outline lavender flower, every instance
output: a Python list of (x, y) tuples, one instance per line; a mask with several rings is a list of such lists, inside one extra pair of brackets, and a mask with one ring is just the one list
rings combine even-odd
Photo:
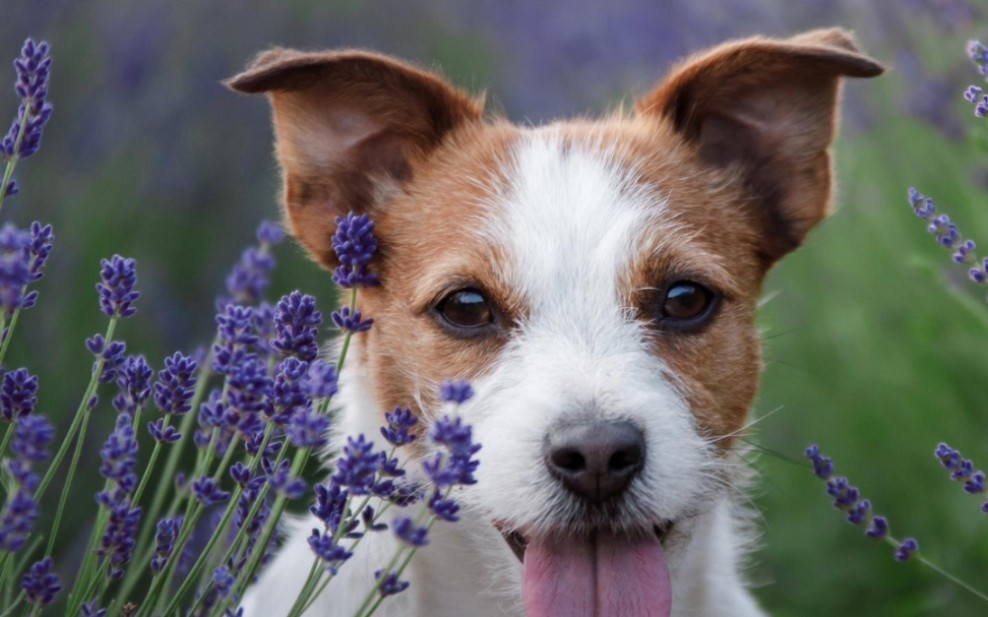
[(151, 390), (151, 379), (154, 373), (142, 355), (127, 357), (123, 363), (117, 378), (117, 383), (122, 392), (114, 400), (114, 405), (118, 412), (127, 414), (132, 417), (146, 402), (150, 396)]
[(460, 405), (473, 397), (474, 392), (469, 382), (448, 380), (440, 386), (440, 400)]
[[(108, 346), (101, 334), (97, 334), (85, 341), (87, 349), (98, 359), (93, 365), (93, 372), (100, 370), (99, 383), (104, 384), (114, 381), (118, 370), (125, 360), (126, 344), (122, 341), (112, 341)], [(102, 361), (102, 366), (100, 369), (100, 361)]]
[(286, 435), (297, 448), (321, 448), (328, 442), (328, 433), (330, 422), (328, 416), (315, 412), (310, 406), (300, 409), (291, 416), (290, 422), (286, 430)]
[(13, 440), (11, 447), (17, 459), (26, 463), (44, 462), (48, 457), (47, 447), (54, 437), (54, 428), (45, 416), (33, 414), (22, 418), (16, 423)]
[[(411, 584), (407, 581), (399, 581), (397, 572), (389, 572), (379, 584), (379, 592), (381, 596), (395, 595), (407, 589)], [(375, 573), (375, 579), (380, 581), (383, 570), (377, 570)]]
[[(238, 365), (229, 377), (229, 401), (231, 409), (242, 415), (249, 415), (264, 412), (269, 414), (271, 405), (270, 396), (273, 383), (267, 372), (267, 368), (264, 362), (256, 356), (248, 356), (243, 363)], [(246, 430), (243, 424), (237, 425), (245, 432), (253, 432)]]
[(38, 504), (32, 497), (30, 489), (21, 488), (9, 498), (0, 511), (0, 551), (15, 552), (23, 548), (38, 518)]
[(101, 560), (110, 558), (109, 572), (111, 579), (116, 580), (122, 577), (124, 573), (124, 567), (130, 560), (136, 547), (136, 538), (140, 521), (141, 507), (132, 507), (129, 498), (120, 494), (108, 495), (104, 494), (101, 504), (109, 509), (110, 515), (106, 529), (101, 539), (97, 553)]
[(480, 462), (472, 457), (481, 448), (481, 444), (474, 444), (472, 438), (472, 427), (463, 423), (461, 418), (446, 416), (437, 422), (429, 436), (434, 443), (443, 447), (445, 451), (437, 453), (434, 458), (423, 463), (425, 471), (437, 488), (444, 488), (456, 485), (470, 485), (476, 483), (473, 474)]
[[(970, 494), (983, 494), (988, 492), (986, 485), (986, 475), (984, 471), (975, 470), (973, 462), (968, 459), (964, 459), (959, 451), (952, 448), (947, 443), (940, 443), (934, 453), (945, 469), (949, 470), (951, 479), (964, 484), (964, 490)], [(988, 513), (988, 501), (985, 501), (982, 507), (982, 511)]]
[(141, 294), (134, 290), (137, 281), (136, 262), (133, 258), (124, 258), (115, 254), (110, 260), (101, 259), (100, 282), (95, 286), (98, 292), (101, 309), (108, 317), (126, 318), (136, 313), (136, 309), (133, 305)]
[(336, 471), (332, 479), (342, 487), (347, 488), (351, 495), (365, 495), (369, 493), (384, 457), (382, 453), (374, 451), (373, 443), (369, 441), (361, 434), (355, 439), (350, 437), (344, 447), (342, 456), (338, 459)]
[(33, 221), (30, 230), (31, 236), (29, 247), (30, 260), (29, 265), (29, 282), (36, 282), (42, 278), (44, 274), (44, 267), (51, 252), (53, 246), (54, 238), (53, 228), (50, 224), (42, 226), (40, 222)]
[(309, 403), (308, 399), (303, 392), (301, 383), (308, 371), (309, 364), (292, 357), (288, 357), (281, 361), (276, 368), (272, 391), (271, 420), (281, 427), (287, 424), (297, 410)]
[(100, 451), (101, 461), (100, 474), (106, 478), (115, 481), (119, 487), (128, 493), (132, 493), (136, 487), (137, 477), (136, 473), (138, 445), (136, 439), (131, 417), (127, 413), (122, 413), (117, 417), (116, 427), (104, 444)]
[(165, 359), (165, 369), (158, 373), (158, 378), (154, 386), (154, 397), (155, 403), (164, 414), (184, 415), (191, 410), (191, 400), (194, 394), (197, 377), (198, 364), (195, 360), (176, 351), (172, 356)]
[(418, 436), (411, 433), (411, 429), (418, 423), (418, 419), (412, 412), (410, 408), (403, 409), (399, 407), (390, 412), (384, 414), (387, 422), (387, 426), (381, 428), (381, 433), (388, 442), (395, 446), (402, 446), (414, 441)]
[(279, 245), (283, 240), (285, 236), (285, 230), (280, 224), (267, 220), (262, 220), (257, 229), (256, 236), (259, 242), (271, 246)]
[(52, 111), (52, 105), (46, 101), (51, 62), (48, 43), (36, 43), (28, 37), (21, 51), (21, 56), (14, 61), (17, 77), (15, 89), (21, 100), (17, 115), (8, 133), (0, 142), (0, 153), (9, 159), (15, 156), (26, 158), (36, 153), (40, 146), (43, 128), (50, 118)]
[(213, 370), (220, 374), (229, 375), (250, 355), (248, 349), (259, 342), (253, 330), (252, 317), (253, 312), (251, 308), (229, 303), (216, 317), (218, 328), (219, 341), (213, 348), (214, 355)]
[(313, 529), (312, 533), (308, 539), (309, 545), (318, 558), (323, 561), (325, 567), (334, 575), (338, 572), (339, 567), (352, 556), (352, 552), (349, 551), (344, 547), (334, 542), (332, 534), (322, 532), (317, 529)]
[(295, 291), (279, 300), (275, 314), (275, 327), (277, 335), (272, 345), (286, 355), (294, 355), (303, 361), (310, 362), (314, 361), (318, 354), (318, 345), (316, 341), (318, 334), (318, 329), (322, 322), (322, 315), (316, 308), (314, 297)]
[(51, 603), (56, 595), (61, 589), (58, 576), (52, 572), (53, 564), (51, 557), (47, 557), (33, 564), (22, 580), (21, 587), (25, 594), (27, 601), (38, 606), (44, 606)]
[(373, 234), (374, 224), (367, 213), (357, 216), (349, 212), (346, 217), (336, 217), (337, 228), (332, 240), (332, 245), (340, 264), (335, 270), (333, 278), (338, 285), (345, 288), (361, 286), (376, 286), (379, 282), (377, 276), (369, 271), (368, 265), (377, 249), (377, 242)]
[(365, 332), (371, 329), (374, 319), (363, 319), (360, 310), (355, 310), (351, 311), (349, 307), (344, 307), (332, 313), (331, 318), (333, 322), (341, 331), (354, 333)]
[(26, 294), (26, 287), (31, 281), (31, 237), (29, 233), (19, 229), (11, 223), (6, 223), (0, 230), (0, 306), (8, 318), (15, 311), (22, 308), (28, 308), (36, 302), (37, 294)]
[(147, 424), (147, 428), (149, 433), (154, 440), (163, 444), (168, 444), (177, 442), (182, 438), (182, 434), (175, 427), (168, 425), (166, 427), (164, 418), (160, 418)]
[(196, 499), (204, 506), (209, 506), (224, 502), (230, 497), (230, 493), (221, 489), (211, 478), (204, 476), (192, 482), (192, 489)]
[(0, 386), (0, 417), (7, 422), (12, 422), (33, 412), (37, 403), (38, 377), (30, 374), (25, 367), (4, 374)]
[[(867, 537), (877, 540), (895, 541), (891, 538), (888, 520), (883, 516), (874, 514), (871, 502), (866, 499), (861, 499), (859, 490), (850, 484), (846, 477), (833, 477), (833, 465), (831, 459), (823, 456), (818, 445), (814, 444), (806, 449), (805, 455), (813, 464), (815, 475), (827, 481), (827, 491), (834, 499), (833, 506), (846, 513), (848, 522), (855, 525), (867, 527), (864, 532)], [(894, 557), (900, 561), (906, 561), (918, 548), (916, 541), (910, 538), (898, 546)]]
[(262, 221), (257, 231), (257, 237), (261, 246), (251, 246), (244, 250), (238, 262), (231, 271), (226, 280), (227, 294), (217, 299), (217, 309), (222, 311), (227, 304), (254, 305), (259, 303), (270, 284), (270, 275), (277, 263), (269, 250), (284, 239), (284, 233), (278, 225), (268, 221)]
[(336, 531), (342, 519), (344, 507), (349, 493), (343, 489), (338, 482), (332, 481), (328, 484), (315, 484), (316, 501), (310, 508), (310, 512), (330, 529)]
[(290, 475), (289, 460), (283, 460), (276, 468), (266, 469), (268, 483), (275, 492), (284, 496), (288, 499), (297, 499), (304, 495), (307, 485), (304, 481), (299, 478)]
[(895, 555), (895, 560), (902, 562), (908, 562), (918, 550), (919, 548), (918, 542), (912, 538), (907, 538), (901, 542), (901, 543), (896, 550)]
[(310, 364), (308, 372), (305, 378), (302, 382), (302, 392), (313, 400), (330, 398), (338, 392), (338, 377), (336, 367), (329, 363), (319, 360)]
[(98, 599), (94, 599), (89, 602), (82, 604), (81, 609), (80, 617), (105, 617), (108, 611), (108, 609), (98, 607)]

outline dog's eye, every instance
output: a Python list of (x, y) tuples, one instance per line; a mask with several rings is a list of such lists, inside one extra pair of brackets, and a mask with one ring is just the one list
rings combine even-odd
[(678, 281), (669, 286), (664, 296), (660, 310), (660, 324), (681, 329), (689, 329), (703, 325), (712, 314), (717, 297), (713, 291), (698, 283), (687, 281)]
[(448, 325), (459, 331), (471, 334), (494, 323), (494, 314), (486, 298), (480, 291), (473, 289), (466, 289), (453, 292), (444, 298), (437, 306), (437, 311), (442, 320)]

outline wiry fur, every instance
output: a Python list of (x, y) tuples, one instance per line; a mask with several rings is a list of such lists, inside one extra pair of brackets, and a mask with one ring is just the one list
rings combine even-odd
[[(374, 264), (383, 286), (360, 292), (359, 306), (377, 321), (371, 331), (356, 337), (343, 377), (336, 445), (349, 433), (376, 436), (386, 408), (411, 404), (427, 428), (441, 412), (436, 387), (445, 378), (469, 378), (478, 394), (460, 410), (482, 445), (477, 484), (455, 493), (465, 510), (460, 524), (439, 524), (406, 573), (412, 588), (383, 604), (378, 614), (418, 617), (520, 617), (522, 568), (500, 533), (514, 530), (527, 537), (567, 536), (604, 528), (624, 535), (646, 535), (669, 520), (675, 524), (662, 542), (671, 569), (674, 617), (756, 617), (762, 613), (743, 585), (740, 565), (746, 537), (741, 493), (746, 473), (735, 446), (755, 394), (761, 364), (754, 315), (765, 271), (826, 215), (830, 191), (829, 145), (834, 131), (839, 77), (876, 75), (882, 68), (859, 53), (848, 34), (830, 29), (779, 42), (759, 39), (729, 44), (686, 62), (640, 103), (636, 114), (528, 128), (482, 119), (479, 104), (430, 74), (376, 54), (271, 52), (231, 83), (235, 89), (270, 92), (285, 186), (285, 214), (300, 240), (320, 263), (332, 265), (327, 243), (332, 216), (349, 210), (371, 211), (377, 220), (381, 254)], [(645, 466), (621, 496), (597, 506), (576, 498), (550, 475), (542, 448), (550, 431), (586, 419), (629, 422), (644, 434)], [(247, 616), (283, 615), (299, 591), (313, 557), (305, 539), (315, 522), (304, 518), (290, 525), (284, 546), (245, 601)], [(307, 615), (351, 616), (396, 546), (390, 533), (369, 534)], [(678, 280), (698, 281), (723, 296), (710, 325), (690, 334), (664, 330), (654, 321), (665, 287)], [(460, 288), (481, 288), (497, 311), (496, 327), (486, 337), (459, 339), (438, 325), (432, 309), (445, 294)], [(429, 453), (422, 443), (404, 454), (412, 468)]]

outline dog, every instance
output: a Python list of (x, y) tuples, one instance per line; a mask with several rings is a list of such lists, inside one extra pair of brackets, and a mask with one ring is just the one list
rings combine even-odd
[[(423, 617), (756, 617), (764, 614), (745, 586), (741, 564), (749, 536), (742, 496), (746, 475), (739, 444), (762, 368), (754, 313), (766, 272), (828, 214), (831, 198), (831, 155), (842, 77), (877, 77), (884, 67), (862, 53), (849, 32), (826, 28), (786, 39), (752, 38), (724, 44), (684, 60), (630, 109), (597, 120), (579, 119), (532, 127), (485, 115), (484, 104), (434, 74), (388, 56), (357, 50), (317, 52), (270, 49), (227, 83), (237, 92), (266, 94), (272, 106), (286, 226), (318, 264), (337, 266), (330, 242), (337, 215), (370, 212), (380, 247), (373, 265), (382, 285), (360, 290), (358, 305), (376, 324), (356, 337), (341, 382), (338, 435), (377, 435), (385, 410), (409, 404), (427, 428), (439, 415), (438, 384), (447, 378), (470, 379), (477, 394), (459, 410), (481, 445), (477, 482), (455, 494), (464, 508), (461, 523), (436, 525), (404, 575), (412, 587), (383, 603), (377, 615)], [(314, 559), (305, 539), (314, 524), (304, 519), (289, 528), (285, 543), (243, 602), (247, 617), (286, 615)], [(397, 545), (390, 533), (371, 534), (306, 615), (350, 616)], [(406, 456), (412, 461), (427, 455), (423, 445)]]

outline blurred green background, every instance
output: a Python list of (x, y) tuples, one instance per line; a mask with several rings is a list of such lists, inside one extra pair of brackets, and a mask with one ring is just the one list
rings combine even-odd
[[(646, 0), (526, 2), (284, 1), (276, 3), (97, 0), (14, 0), (0, 8), (0, 56), (13, 58), (27, 35), (50, 41), (54, 57), (50, 99), (56, 107), (40, 152), (17, 169), (22, 193), (7, 202), (2, 217), (23, 226), (35, 219), (54, 223), (57, 238), (39, 307), (24, 314), (9, 363), (41, 374), (41, 411), (64, 419), (85, 387), (90, 361), (82, 340), (105, 327), (93, 292), (100, 257), (118, 253), (139, 259), (140, 313), (119, 330), (132, 350), (145, 353), (157, 369), (166, 352), (191, 349), (211, 337), (213, 297), (261, 218), (274, 216), (277, 185), (266, 104), (223, 90), (218, 81), (238, 71), (253, 53), (274, 44), (305, 48), (362, 46), (393, 53), (441, 69), (460, 86), (482, 90), (515, 121), (537, 123), (576, 113), (604, 111), (653, 85), (674, 58), (726, 38), (754, 34), (785, 35), (806, 28), (839, 25), (854, 29), (867, 50), (895, 69), (881, 80), (848, 84), (838, 156), (838, 212), (770, 276), (763, 314), (767, 368), (755, 416), (772, 413), (752, 428), (752, 459), (761, 476), (753, 496), (762, 548), (753, 555), (750, 575), (763, 604), (776, 616), (849, 616), (986, 615), (988, 607), (916, 564), (897, 564), (886, 546), (872, 544), (838, 515), (800, 456), (807, 443), (818, 441), (902, 535), (915, 535), (930, 558), (988, 591), (988, 517), (939, 467), (931, 452), (941, 439), (988, 466), (988, 415), (984, 395), (988, 308), (912, 214), (905, 197), (910, 185), (935, 198), (970, 237), (988, 240), (988, 153), (975, 147), (974, 131), (988, 136), (988, 121), (975, 119), (960, 92), (979, 78), (963, 52), (968, 38), (988, 39), (988, 11), (979, 3), (945, 0), (815, 2), (699, 0), (661, 2)], [(316, 295), (326, 310), (333, 302), (330, 279), (287, 243), (280, 251), (272, 298), (297, 287)], [(87, 449), (93, 478), (101, 438), (113, 423), (106, 409)], [(77, 551), (83, 516), (66, 523), (66, 551)], [(11, 87), (0, 98), (0, 116), (14, 115), (16, 100)], [(78, 486), (77, 503), (88, 509), (94, 486)], [(0, 83), (13, 83), (13, 69), (6, 64)]]

